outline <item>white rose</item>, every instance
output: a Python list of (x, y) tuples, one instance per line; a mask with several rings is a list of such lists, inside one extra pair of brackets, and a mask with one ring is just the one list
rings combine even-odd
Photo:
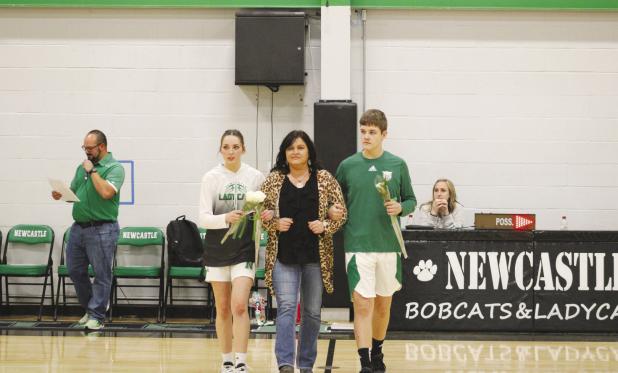
[(266, 196), (263, 192), (259, 191), (256, 191), (252, 192), (247, 192), (246, 195), (246, 202), (258, 204), (256, 203), (262, 203), (266, 197)]
[(392, 172), (388, 171), (383, 171), (382, 174), (383, 178), (387, 181), (390, 181), (392, 178)]

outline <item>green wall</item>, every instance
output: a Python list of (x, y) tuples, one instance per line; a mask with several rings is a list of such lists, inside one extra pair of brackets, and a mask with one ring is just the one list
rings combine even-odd
[(0, 0), (0, 7), (83, 7), (164, 8), (317, 8), (324, 4), (337, 5), (344, 5), (349, 4), (355, 8), (378, 9), (383, 8), (406, 9), (519, 9), (540, 10), (544, 9), (561, 10), (618, 10), (618, 0)]

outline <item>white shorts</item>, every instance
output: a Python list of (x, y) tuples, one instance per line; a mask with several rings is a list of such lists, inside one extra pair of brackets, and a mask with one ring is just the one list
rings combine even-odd
[(254, 280), (255, 274), (255, 268), (253, 262), (244, 262), (228, 266), (218, 267), (211, 267), (205, 266), (205, 282), (232, 282), (235, 278), (242, 277), (248, 277)]
[(351, 296), (355, 291), (365, 298), (373, 298), (377, 295), (386, 297), (391, 296), (402, 287), (402, 277), (401, 258), (400, 253), (392, 252), (383, 253), (381, 252), (359, 252), (355, 253), (346, 253), (345, 256), (347, 277)]

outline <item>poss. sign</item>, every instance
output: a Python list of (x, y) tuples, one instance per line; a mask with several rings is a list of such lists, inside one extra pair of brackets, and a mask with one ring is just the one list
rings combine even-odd
[(534, 230), (535, 228), (536, 218), (534, 214), (509, 214), (477, 213), (475, 216), (475, 229), (491, 229), (514, 230)]

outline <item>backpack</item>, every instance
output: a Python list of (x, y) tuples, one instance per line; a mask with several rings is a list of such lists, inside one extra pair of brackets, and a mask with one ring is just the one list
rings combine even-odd
[(196, 224), (192, 221), (188, 220), (182, 215), (171, 221), (168, 225), (166, 230), (168, 245), (168, 258), (169, 266), (192, 267), (203, 267), (203, 242)]

